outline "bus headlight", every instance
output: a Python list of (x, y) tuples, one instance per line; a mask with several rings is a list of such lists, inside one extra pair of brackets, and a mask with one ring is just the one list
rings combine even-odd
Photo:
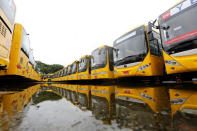
[(181, 65), (179, 63), (174, 60), (167, 60), (164, 62), (168, 65)]
[(146, 94), (140, 93), (141, 97), (145, 98), (149, 100), (153, 100), (154, 99), (150, 96)]
[(152, 65), (150, 63), (139, 67), (138, 71), (144, 70), (145, 69), (149, 67), (149, 65)]
[(186, 98), (178, 98), (171, 100), (171, 104), (183, 104), (186, 100)]

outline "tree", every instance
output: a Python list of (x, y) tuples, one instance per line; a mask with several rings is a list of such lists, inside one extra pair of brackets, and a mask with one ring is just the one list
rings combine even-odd
[(59, 64), (53, 64), (51, 65), (43, 63), (40, 61), (36, 61), (37, 64), (40, 69), (40, 72), (44, 74), (54, 73), (64, 68), (65, 67)]

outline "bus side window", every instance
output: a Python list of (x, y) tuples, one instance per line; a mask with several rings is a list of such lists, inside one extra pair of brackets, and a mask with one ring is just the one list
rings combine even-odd
[(159, 34), (153, 31), (152, 33), (153, 33), (154, 40), (150, 41), (149, 40), (150, 46), (150, 51), (152, 55), (161, 56), (162, 56), (162, 53), (161, 42)]

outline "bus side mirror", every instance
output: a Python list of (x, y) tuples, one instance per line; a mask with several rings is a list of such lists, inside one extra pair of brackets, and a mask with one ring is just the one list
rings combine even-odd
[(154, 37), (152, 32), (152, 28), (153, 26), (151, 22), (149, 22), (147, 28), (147, 32), (149, 41), (155, 40), (154, 39)]
[(147, 26), (147, 34), (153, 33), (152, 32), (152, 27), (153, 27), (151, 22), (149, 22)]

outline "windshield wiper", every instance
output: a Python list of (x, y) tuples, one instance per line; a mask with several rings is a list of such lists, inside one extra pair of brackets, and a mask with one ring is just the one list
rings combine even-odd
[(125, 63), (129, 62), (133, 63), (131, 62), (137, 62), (143, 60), (143, 59), (145, 55), (146, 54), (141, 54), (139, 55), (134, 55), (128, 56), (124, 58), (122, 58), (122, 59), (117, 61), (115, 64), (116, 65), (121, 65)]
[(90, 68), (94, 69), (98, 69), (97, 68), (105, 66), (105, 64), (96, 64), (96, 65)]

